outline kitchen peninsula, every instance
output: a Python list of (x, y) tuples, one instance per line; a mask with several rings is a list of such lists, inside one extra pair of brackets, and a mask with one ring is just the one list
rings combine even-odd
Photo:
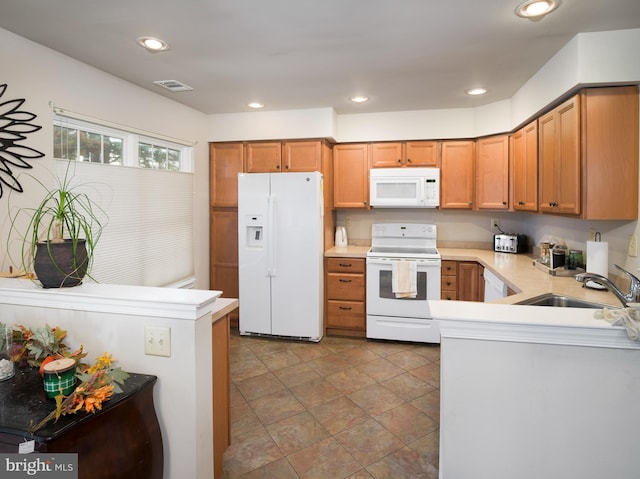
[[(500, 479), (553, 477), (599, 479), (603, 477), (634, 478), (640, 469), (640, 458), (636, 453), (637, 434), (640, 429), (640, 417), (635, 413), (640, 392), (640, 342), (629, 339), (624, 328), (611, 326), (608, 322), (594, 318), (594, 309), (544, 307), (516, 305), (519, 301), (548, 292), (619, 306), (619, 302), (611, 292), (585, 289), (572, 278), (550, 276), (534, 267), (531, 257), (473, 249), (439, 248), (444, 260), (476, 261), (498, 275), (516, 293), (491, 304), (465, 301), (430, 301), (431, 316), (441, 322), (441, 393), (440, 478), (466, 477)], [(327, 256), (349, 256), (348, 248), (328, 250)], [(364, 247), (353, 247), (352, 254), (359, 257)]]

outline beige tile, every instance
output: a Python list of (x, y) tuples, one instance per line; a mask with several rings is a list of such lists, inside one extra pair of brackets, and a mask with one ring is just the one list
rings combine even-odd
[(379, 359), (364, 363), (356, 366), (358, 370), (366, 374), (377, 381), (384, 381), (405, 372), (405, 370), (394, 364), (384, 358)]
[(361, 467), (349, 453), (333, 438), (329, 438), (299, 451), (287, 457), (289, 461), (301, 479), (324, 479), (343, 478), (352, 474), (361, 469)]
[(290, 346), (290, 350), (292, 351), (299, 357), (304, 361), (311, 361), (318, 358), (332, 354), (332, 351), (320, 343), (301, 343)]
[(372, 477), (365, 469), (363, 469), (350, 476), (344, 479), (373, 479), (373, 475)]
[(439, 429), (436, 429), (431, 433), (408, 445), (413, 450), (418, 453), (422, 460), (431, 464), (437, 468), (439, 464)]
[(335, 435), (338, 441), (362, 466), (366, 466), (379, 460), (394, 451), (404, 447), (404, 443), (375, 420), (369, 418), (366, 422), (343, 431)]
[(251, 349), (247, 345), (242, 344), (230, 345), (230, 360), (233, 362), (237, 362), (249, 360), (255, 360), (259, 359)]
[(440, 358), (440, 344), (429, 344), (425, 344), (420, 347), (413, 349), (412, 351), (419, 355), (424, 357), (431, 362), (439, 362)]
[(269, 370), (274, 371), (288, 367), (297, 365), (303, 362), (294, 352), (289, 350), (285, 350), (277, 353), (268, 354), (261, 357), (262, 360)]
[(321, 378), (310, 382), (290, 388), (290, 392), (307, 408), (312, 408), (318, 405), (332, 400), (342, 395), (340, 391), (324, 378)]
[(353, 366), (358, 364), (375, 360), (381, 357), (373, 351), (366, 348), (360, 347), (353, 347), (345, 350), (339, 353), (341, 357), (351, 362)]
[(230, 371), (231, 379), (235, 382), (241, 381), (253, 377), (261, 375), (268, 372), (268, 370), (264, 364), (258, 359), (251, 359), (235, 362), (231, 360), (230, 367)]
[(416, 368), (409, 371), (410, 374), (428, 383), (434, 387), (439, 389), (440, 379), (440, 365), (436, 363), (428, 363)]
[(438, 468), (428, 462), (423, 461), (417, 452), (408, 447), (406, 447), (388, 455), (384, 458), (366, 468), (369, 473), (376, 479), (399, 479), (403, 478), (438, 479)]
[(248, 472), (275, 461), (283, 457), (281, 452), (274, 442), (271, 437), (263, 427), (259, 427), (236, 438), (224, 454), (224, 469), (226, 474), (229, 479), (234, 479)]
[(440, 390), (434, 390), (430, 392), (411, 401), (411, 405), (412, 404), (433, 419), (438, 422), (440, 422)]
[(410, 400), (423, 395), (427, 392), (431, 391), (435, 388), (418, 378), (408, 373), (404, 373), (382, 382), (381, 384), (405, 400)]
[(393, 392), (378, 384), (374, 384), (348, 395), (351, 400), (371, 415), (378, 415), (403, 403), (403, 400)]
[(251, 408), (248, 403), (244, 402), (230, 408), (230, 421), (232, 438), (236, 438), (241, 435), (261, 427), (262, 425), (260, 421)]
[(251, 338), (251, 343), (249, 343), (249, 348), (260, 358), (266, 355), (283, 352), (288, 349), (288, 340), (281, 340), (273, 338)]
[(408, 349), (408, 343), (391, 341), (377, 340), (368, 340), (364, 347), (374, 352), (380, 356), (383, 357), (403, 351)]
[(235, 383), (238, 389), (247, 401), (251, 401), (263, 396), (285, 389), (285, 386), (270, 372), (268, 372), (259, 376), (252, 377)]
[(381, 423), (384, 427), (407, 444), (407, 445), (431, 433), (439, 428), (439, 423), (435, 421), (414, 406), (408, 403), (404, 403), (379, 415), (374, 418)]
[(287, 387), (289, 388), (313, 381), (322, 377), (306, 363), (303, 363), (277, 370), (272, 373)]
[(344, 394), (348, 394), (375, 383), (376, 381), (365, 373), (355, 368), (349, 368), (326, 377), (326, 380), (333, 385)]
[(265, 427), (284, 455), (286, 456), (329, 437), (329, 433), (310, 413), (305, 411), (272, 424)]
[(230, 406), (234, 406), (239, 404), (246, 403), (246, 401), (239, 390), (235, 384), (235, 383), (231, 382), (230, 385)]
[(332, 353), (326, 356), (321, 357), (308, 362), (307, 364), (322, 376), (327, 376), (348, 368), (353, 367), (350, 361), (344, 358), (339, 354)]
[(347, 397), (343, 396), (315, 407), (309, 410), (316, 418), (331, 434), (335, 434), (364, 422), (368, 420), (369, 416), (366, 412)]
[(360, 347), (362, 344), (362, 338), (355, 338), (343, 337), (330, 336), (323, 338), (322, 345), (327, 348), (334, 353), (340, 353), (344, 352), (349, 349), (355, 347)]
[(299, 477), (289, 463), (286, 458), (282, 458), (242, 475), (237, 479), (299, 479)]
[(426, 358), (417, 354), (411, 350), (405, 350), (385, 357), (391, 362), (407, 371), (409, 371), (424, 365), (429, 362)]
[(249, 404), (257, 416), (264, 425), (268, 425), (303, 411), (306, 408), (287, 390), (283, 390), (257, 399), (249, 402)]

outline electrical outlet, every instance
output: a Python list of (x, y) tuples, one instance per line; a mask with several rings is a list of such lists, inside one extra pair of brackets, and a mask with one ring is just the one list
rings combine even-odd
[(170, 328), (168, 327), (145, 326), (144, 336), (145, 346), (145, 354), (158, 356), (169, 357), (171, 356), (171, 341)]
[(500, 226), (500, 222), (499, 218), (490, 218), (491, 223), (490, 224), (490, 230), (492, 230), (496, 227), (498, 227)]
[(634, 233), (630, 238), (629, 242), (628, 251), (628, 255), (632, 257), (636, 257), (638, 256), (638, 252), (637, 237)]
[(346, 216), (345, 219), (345, 225), (346, 227), (350, 227), (351, 226), (351, 222), (352, 220), (350, 216)]

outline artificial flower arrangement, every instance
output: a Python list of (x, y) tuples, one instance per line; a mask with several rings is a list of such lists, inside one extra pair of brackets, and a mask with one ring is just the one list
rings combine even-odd
[(80, 361), (87, 356), (82, 347), (72, 352), (64, 342), (67, 332), (57, 327), (52, 328), (47, 325), (41, 328), (31, 329), (18, 325), (14, 330), (13, 353), (10, 359), (17, 364), (27, 364), (32, 367), (38, 367), (43, 377), (46, 364), (57, 359), (70, 358), (76, 361), (76, 376), (80, 384), (67, 397), (60, 393), (55, 398), (57, 408), (36, 425), (31, 427), (31, 432), (36, 431), (52, 420), (57, 421), (61, 416), (76, 413), (83, 410), (90, 414), (102, 409), (102, 404), (114, 394), (122, 392), (121, 386), (129, 375), (119, 367), (114, 367), (112, 356), (105, 352), (102, 356), (98, 357), (93, 365), (87, 365)]

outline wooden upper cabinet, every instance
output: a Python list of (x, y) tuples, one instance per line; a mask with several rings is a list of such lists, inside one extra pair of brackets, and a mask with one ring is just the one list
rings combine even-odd
[(369, 204), (368, 151), (368, 144), (346, 144), (336, 145), (333, 150), (334, 170), (334, 208), (367, 208)]
[(439, 142), (435, 141), (411, 141), (409, 142), (388, 142), (374, 143), (370, 144), (371, 168), (398, 167), (437, 167), (439, 163)]
[(470, 140), (468, 141), (442, 141), (441, 164), (441, 194), (440, 209), (473, 209), (473, 205), (475, 178), (475, 142)]
[(322, 171), (323, 161), (322, 141), (318, 140), (313, 140), (309, 141), (286, 141), (282, 143), (282, 170), (290, 172), (299, 172)]
[(581, 166), (580, 143), (580, 101), (579, 96), (575, 96), (539, 118), (539, 171), (540, 175), (539, 198), (539, 208), (540, 212), (575, 215), (579, 215), (581, 211)]
[(583, 170), (582, 175), (583, 193), (583, 218), (588, 219), (638, 220), (638, 210), (639, 107), (637, 86), (622, 87), (590, 88), (583, 91), (582, 130)]
[(476, 180), (476, 209), (508, 210), (509, 206), (509, 158), (508, 135), (501, 135), (484, 138), (477, 141)]
[(237, 174), (243, 171), (243, 167), (244, 147), (243, 143), (210, 143), (210, 205), (221, 207), (236, 207), (238, 194), (237, 187)]
[(536, 119), (513, 134), (510, 139), (510, 151), (512, 170), (512, 183), (513, 209), (519, 211), (537, 211), (538, 207), (538, 125)]
[(323, 140), (301, 140), (299, 141), (253, 142), (247, 142), (247, 172), (252, 173), (277, 172), (300, 172), (323, 171)]
[(281, 161), (282, 157), (281, 142), (248, 142), (246, 145), (246, 164), (248, 173), (265, 172), (278, 172), (282, 170)]

